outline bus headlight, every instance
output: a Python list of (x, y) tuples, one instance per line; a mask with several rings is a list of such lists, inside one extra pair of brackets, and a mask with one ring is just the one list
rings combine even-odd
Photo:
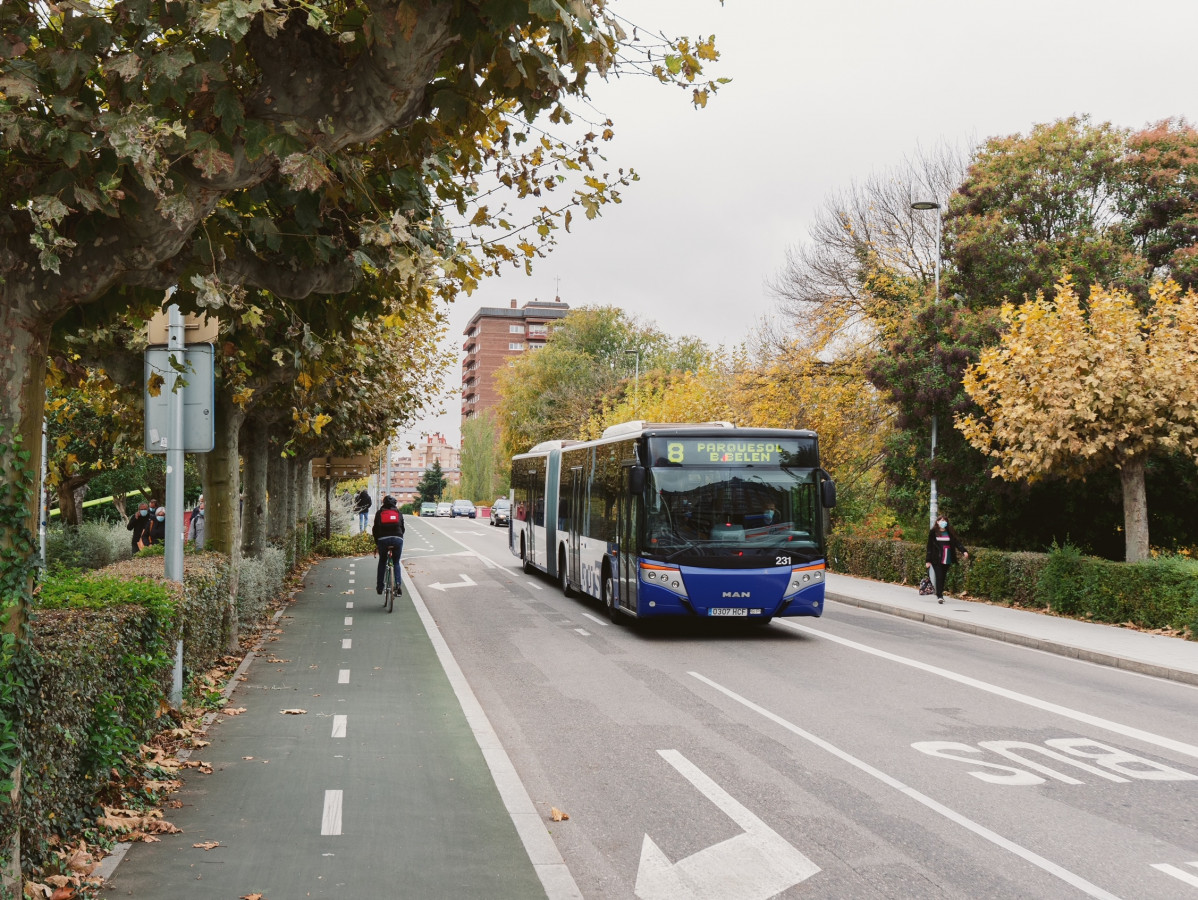
[(793, 568), (788, 587), (783, 599), (790, 600), (805, 588), (818, 584), (824, 580), (824, 567), (811, 567)]
[(686, 599), (688, 595), (679, 567), (661, 565), (653, 563), (641, 562), (639, 567), (641, 582), (662, 587)]

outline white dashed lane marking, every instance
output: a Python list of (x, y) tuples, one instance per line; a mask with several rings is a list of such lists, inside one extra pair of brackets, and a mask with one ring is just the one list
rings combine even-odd
[(350, 674), (351, 670), (344, 669), (339, 671), (338, 682), (340, 684), (348, 684), (350, 681)]
[(331, 738), (345, 738), (347, 726), (347, 715), (335, 715), (333, 718), (333, 724)]
[(353, 616), (345, 616), (344, 619), (344, 626), (352, 626), (353, 622)]
[(342, 830), (342, 814), (343, 790), (325, 790), (324, 805), (322, 816), (321, 835), (340, 835)]
[(352, 649), (352, 639), (348, 638), (342, 639), (342, 649)]
[(353, 609), (354, 605), (353, 601), (348, 601), (346, 604), (346, 608), (349, 609)]
[(576, 633), (580, 634), (580, 635), (585, 637), (587, 636), (591, 636), (591, 633), (582, 628), (575, 628)]

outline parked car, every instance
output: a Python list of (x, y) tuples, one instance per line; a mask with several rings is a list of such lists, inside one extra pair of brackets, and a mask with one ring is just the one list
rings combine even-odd
[(498, 498), (493, 504), (491, 508), (490, 521), (491, 526), (498, 526), (502, 525), (507, 526), (510, 522), (510, 500), (506, 498)]
[(469, 500), (459, 499), (452, 502), (451, 513), (451, 517), (468, 517), (472, 519), (476, 518), (477, 512), (475, 505)]
[(420, 505), (419, 515), (422, 517), (434, 517), (437, 513), (437, 504), (433, 502), (425, 502)]
[(436, 511), (436, 517), (452, 517), (452, 503), (448, 502), (441, 502), (437, 504)]

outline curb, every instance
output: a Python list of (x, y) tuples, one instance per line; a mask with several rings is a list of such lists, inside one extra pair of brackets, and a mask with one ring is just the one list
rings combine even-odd
[(1198, 686), (1198, 673), (1145, 662), (1095, 650), (1090, 650), (1059, 642), (961, 621), (875, 601), (829, 592), (825, 594), (827, 599), (843, 604), (871, 610), (936, 626), (1043, 651), (1070, 658), (1191, 685)]

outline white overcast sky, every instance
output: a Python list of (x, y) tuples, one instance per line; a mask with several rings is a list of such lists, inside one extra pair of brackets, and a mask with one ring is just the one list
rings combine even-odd
[[(559, 278), (561, 299), (572, 305), (618, 305), (674, 335), (692, 334), (712, 344), (739, 344), (773, 305), (765, 283), (783, 267), (787, 249), (803, 240), (813, 214), (828, 193), (897, 163), (917, 150), (947, 143), (964, 147), (995, 135), (1025, 132), (1034, 124), (1076, 114), (1135, 128), (1174, 115), (1198, 121), (1198, 72), (1192, 52), (1198, 9), (1193, 0), (902, 0), (726, 0), (612, 0), (611, 9), (646, 29), (691, 35), (716, 35), (721, 58), (708, 73), (733, 79), (703, 110), (693, 110), (686, 94), (646, 78), (626, 78), (593, 87), (594, 105), (615, 121), (616, 139), (604, 146), (610, 169), (632, 166), (642, 177), (595, 221), (576, 214), (571, 231), (529, 277), (513, 269), (454, 305), (449, 343), (460, 351), (462, 330), (477, 308), (554, 297)], [(460, 395), (445, 400), (444, 414), (424, 419), (411, 434), (441, 431), (456, 445), (460, 440)], [(447, 388), (457, 390), (461, 368), (454, 366)]]

